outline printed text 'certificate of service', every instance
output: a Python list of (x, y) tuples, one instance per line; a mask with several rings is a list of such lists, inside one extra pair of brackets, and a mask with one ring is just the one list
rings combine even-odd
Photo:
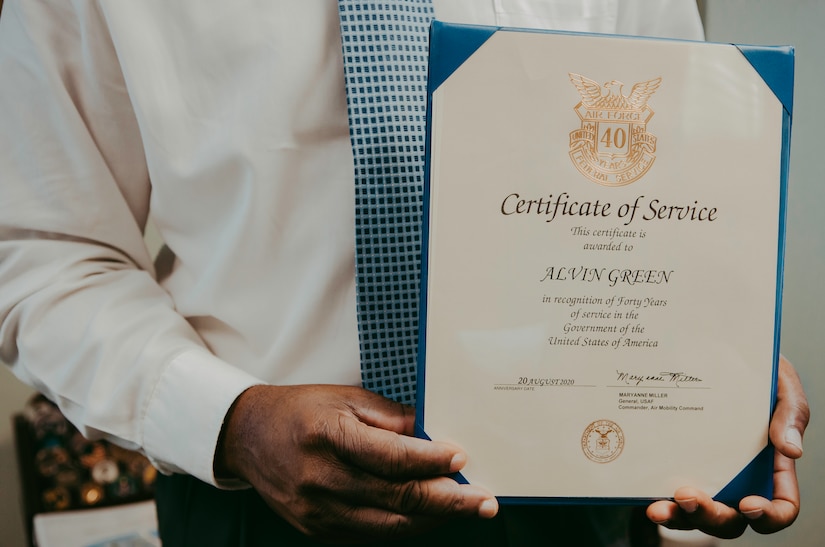
[(418, 434), (459, 444), (470, 456), (462, 478), (485, 487), (506, 500), (647, 499), (670, 497), (679, 486), (696, 486), (725, 501), (751, 493), (770, 495), (772, 457), (766, 439), (775, 386), (781, 288), (784, 207), (794, 59), (791, 48), (745, 48), (727, 45), (435, 24), (431, 44), (430, 101), (425, 273), (422, 283), (422, 343), (419, 358)]

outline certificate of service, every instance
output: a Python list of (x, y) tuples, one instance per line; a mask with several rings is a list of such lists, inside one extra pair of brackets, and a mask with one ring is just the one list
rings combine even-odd
[(785, 192), (794, 56), (791, 48), (746, 48), (732, 45), (434, 24), (431, 44), (429, 142), (424, 232), (425, 244), (417, 428), (421, 436), (458, 443), (470, 456), (462, 478), (488, 488), (506, 501), (645, 500), (670, 497), (678, 486), (696, 486), (726, 502), (751, 494), (770, 495), (772, 460), (767, 433), (775, 391), (780, 306)]

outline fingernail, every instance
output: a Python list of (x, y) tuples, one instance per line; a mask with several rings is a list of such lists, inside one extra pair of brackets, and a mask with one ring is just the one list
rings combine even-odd
[(785, 441), (790, 444), (798, 448), (801, 453), (803, 449), (802, 444), (803, 443), (801, 434), (798, 429), (794, 428), (790, 428), (786, 430), (785, 437)]
[(460, 471), (466, 463), (466, 455), (460, 452), (455, 454), (451, 460), (450, 465), (450, 472), (452, 473)]
[(757, 508), (749, 511), (743, 511), (742, 514), (747, 518), (751, 520), (754, 520), (759, 518), (763, 515), (763, 511), (761, 508)]
[(698, 506), (698, 501), (694, 498), (689, 498), (685, 499), (677, 499), (675, 500), (682, 510), (689, 514), (693, 513), (697, 510)]
[(488, 519), (492, 518), (497, 514), (498, 510), (498, 505), (497, 501), (493, 498), (484, 500), (479, 507), (478, 515), (482, 518)]
[(651, 522), (658, 525), (665, 525), (668, 521), (668, 519), (660, 520), (655, 520), (651, 519)]

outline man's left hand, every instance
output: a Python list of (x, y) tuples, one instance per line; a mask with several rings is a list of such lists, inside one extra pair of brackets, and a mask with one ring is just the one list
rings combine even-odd
[(772, 501), (759, 496), (749, 496), (741, 500), (737, 509), (713, 500), (708, 494), (694, 488), (686, 487), (678, 489), (674, 495), (674, 501), (656, 501), (647, 508), (647, 517), (654, 522), (673, 529), (698, 529), (708, 534), (722, 538), (734, 538), (740, 536), (749, 525), (758, 533), (767, 534), (776, 532), (790, 526), (798, 515), (800, 507), (800, 496), (794, 461), (802, 456), (802, 439), (810, 417), (810, 410), (799, 377), (791, 364), (784, 357), (780, 357), (777, 390), (777, 405), (771, 421), (769, 436), (776, 449), (773, 480), (774, 484), (774, 497)]

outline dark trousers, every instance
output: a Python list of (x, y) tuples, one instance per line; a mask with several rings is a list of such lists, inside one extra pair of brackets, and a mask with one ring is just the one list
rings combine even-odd
[[(503, 506), (498, 517), (488, 521), (473, 519), (452, 521), (421, 536), (369, 544), (375, 546), (434, 546), (455, 540), (455, 544), (479, 547), (539, 546), (584, 547), (609, 545), (622, 535), (632, 538), (632, 546), (646, 547), (658, 545), (655, 527), (639, 516), (638, 508), (555, 506)], [(164, 547), (196, 546), (201, 547), (316, 546), (321, 544), (307, 538), (269, 509), (254, 490), (228, 491), (216, 489), (188, 475), (158, 476), (156, 487), (159, 527)]]

